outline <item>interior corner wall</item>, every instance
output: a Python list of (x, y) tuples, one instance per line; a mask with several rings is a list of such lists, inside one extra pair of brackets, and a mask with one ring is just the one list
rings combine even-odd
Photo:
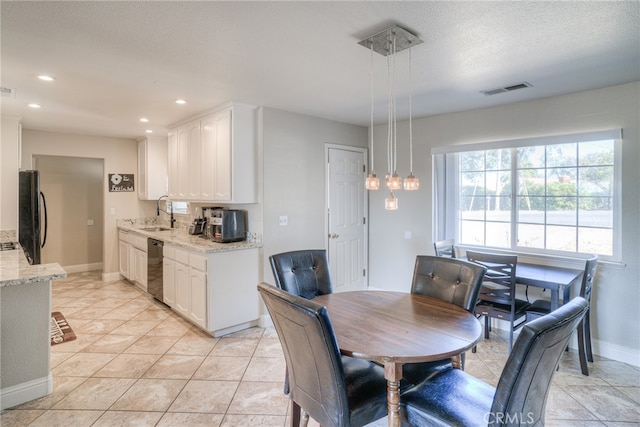
[[(268, 258), (271, 254), (300, 249), (319, 249), (326, 248), (325, 222), (325, 143), (366, 148), (368, 131), (366, 127), (351, 125), (265, 107), (262, 116), (263, 169), (263, 255), (264, 281), (274, 284)], [(279, 216), (288, 216), (288, 226), (279, 226)]]
[(18, 178), (20, 135), (20, 119), (11, 117), (2, 117), (0, 127), (0, 199), (2, 202), (0, 205), (0, 230), (11, 230), (17, 233), (18, 225)]
[(137, 174), (137, 143), (136, 139), (113, 138), (94, 136), (58, 133), (23, 129), (22, 134), (22, 169), (30, 169), (33, 155), (42, 155), (76, 157), (95, 158), (104, 159), (103, 220), (104, 227), (103, 268), (103, 274), (118, 272), (118, 238), (116, 221), (120, 219), (141, 217), (142, 207), (137, 198), (137, 192), (107, 192), (108, 173), (116, 173)]
[[(409, 292), (415, 257), (419, 254), (433, 254), (432, 241), (432, 165), (431, 148), (458, 144), (506, 140), (613, 129), (623, 129), (621, 217), (622, 237), (622, 265), (601, 263), (598, 267), (598, 274), (591, 305), (592, 330), (594, 339), (594, 352), (602, 356), (640, 366), (640, 242), (640, 139), (640, 81), (612, 87), (476, 110), (417, 119), (413, 119), (414, 157), (414, 173), (422, 182), (418, 192), (398, 192), (399, 207), (398, 211), (385, 211), (383, 207), (384, 191), (370, 192), (369, 209), (369, 249), (370, 287)], [(374, 130), (374, 151), (378, 166), (386, 159), (386, 126), (376, 126)], [(398, 173), (404, 176), (408, 171), (408, 153), (406, 145), (398, 144)], [(398, 123), (398, 141), (404, 141), (407, 134), (407, 122)], [(411, 232), (412, 240), (405, 239), (405, 231)], [(384, 176), (383, 170), (378, 170), (378, 176)]]

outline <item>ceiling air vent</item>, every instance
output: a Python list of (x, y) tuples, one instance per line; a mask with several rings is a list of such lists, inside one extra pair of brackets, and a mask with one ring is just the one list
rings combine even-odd
[(0, 93), (2, 97), (15, 97), (15, 90), (14, 90), (10, 88), (2, 87), (0, 87)]
[(509, 92), (530, 87), (532, 87), (531, 83), (525, 82), (524, 82), (512, 85), (493, 89), (480, 91), (486, 96), (488, 96), (495, 95), (501, 93)]

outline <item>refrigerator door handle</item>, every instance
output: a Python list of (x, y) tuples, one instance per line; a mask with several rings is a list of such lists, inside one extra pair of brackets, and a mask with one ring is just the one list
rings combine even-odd
[(40, 196), (41, 196), (44, 214), (44, 234), (42, 242), (41, 247), (44, 247), (46, 242), (48, 225), (47, 210), (46, 204), (46, 200), (44, 195), (43, 192), (40, 192)]

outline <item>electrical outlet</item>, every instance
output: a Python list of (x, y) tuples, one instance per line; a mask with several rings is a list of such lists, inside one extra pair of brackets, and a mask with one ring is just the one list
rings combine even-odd
[(279, 225), (282, 226), (287, 226), (288, 224), (288, 216), (280, 216), (279, 219)]

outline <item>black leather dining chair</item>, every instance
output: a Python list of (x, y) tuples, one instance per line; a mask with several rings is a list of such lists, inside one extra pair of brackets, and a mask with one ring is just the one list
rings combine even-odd
[(456, 258), (455, 243), (453, 239), (444, 239), (446, 240), (434, 241), (434, 247), (435, 255), (439, 257), (443, 257)]
[[(589, 309), (584, 319), (578, 326), (577, 332), (578, 346), (578, 351), (582, 375), (588, 376), (589, 374), (587, 361), (593, 362), (590, 319), (590, 303), (598, 259), (598, 255), (594, 255), (586, 260), (579, 295), (587, 300), (589, 304)], [(527, 309), (526, 314), (526, 321), (529, 322), (551, 312), (551, 305), (549, 300), (543, 299), (538, 299), (531, 304)]]
[[(434, 256), (418, 255), (416, 259), (412, 282), (411, 293), (433, 297), (456, 305), (468, 311), (473, 313), (486, 269), (485, 267), (469, 262), (452, 258)], [(403, 369), (403, 377), (413, 384), (423, 380), (442, 366), (451, 363), (451, 358), (446, 360), (412, 364), (404, 364)], [(455, 364), (464, 369), (464, 353), (454, 359)]]
[(313, 250), (298, 250), (271, 255), (269, 258), (276, 285), (280, 288), (294, 295), (304, 297), (302, 298), (311, 299), (318, 295), (331, 294), (333, 290), (326, 250), (322, 249), (315, 249)]
[[(277, 287), (293, 295), (300, 296), (307, 299), (311, 299), (319, 295), (329, 294), (333, 293), (333, 290), (326, 250), (322, 249), (312, 249), (310, 250), (299, 250), (280, 253), (269, 256), (269, 260)], [(289, 388), (288, 373), (285, 373), (284, 394), (289, 394)]]
[(374, 363), (354, 358), (342, 359), (330, 319), (324, 306), (261, 282), (257, 287), (272, 319), (284, 352), (290, 383), (290, 398), (292, 406), (291, 427), (300, 425), (301, 410), (304, 410), (303, 423), (306, 427), (309, 415), (323, 427), (356, 427), (368, 424), (387, 415), (387, 382), (384, 376), (384, 368)]
[(485, 324), (485, 338), (489, 339), (490, 319), (495, 318), (509, 322), (509, 351), (512, 347), (514, 331), (523, 326), (526, 320), (526, 310), (530, 304), (530, 302), (516, 298), (516, 280), (517, 256), (468, 251), (465, 252), (467, 260), (486, 267), (487, 269), (479, 294), (475, 312), (479, 316), (484, 316)]
[(439, 372), (429, 379), (402, 394), (400, 401), (403, 415), (410, 424), (416, 426), (544, 426), (545, 410), (551, 381), (563, 352), (573, 332), (588, 310), (588, 302), (583, 298), (577, 297), (555, 311), (524, 326), (508, 358), (496, 388), (458, 369), (450, 369)]

